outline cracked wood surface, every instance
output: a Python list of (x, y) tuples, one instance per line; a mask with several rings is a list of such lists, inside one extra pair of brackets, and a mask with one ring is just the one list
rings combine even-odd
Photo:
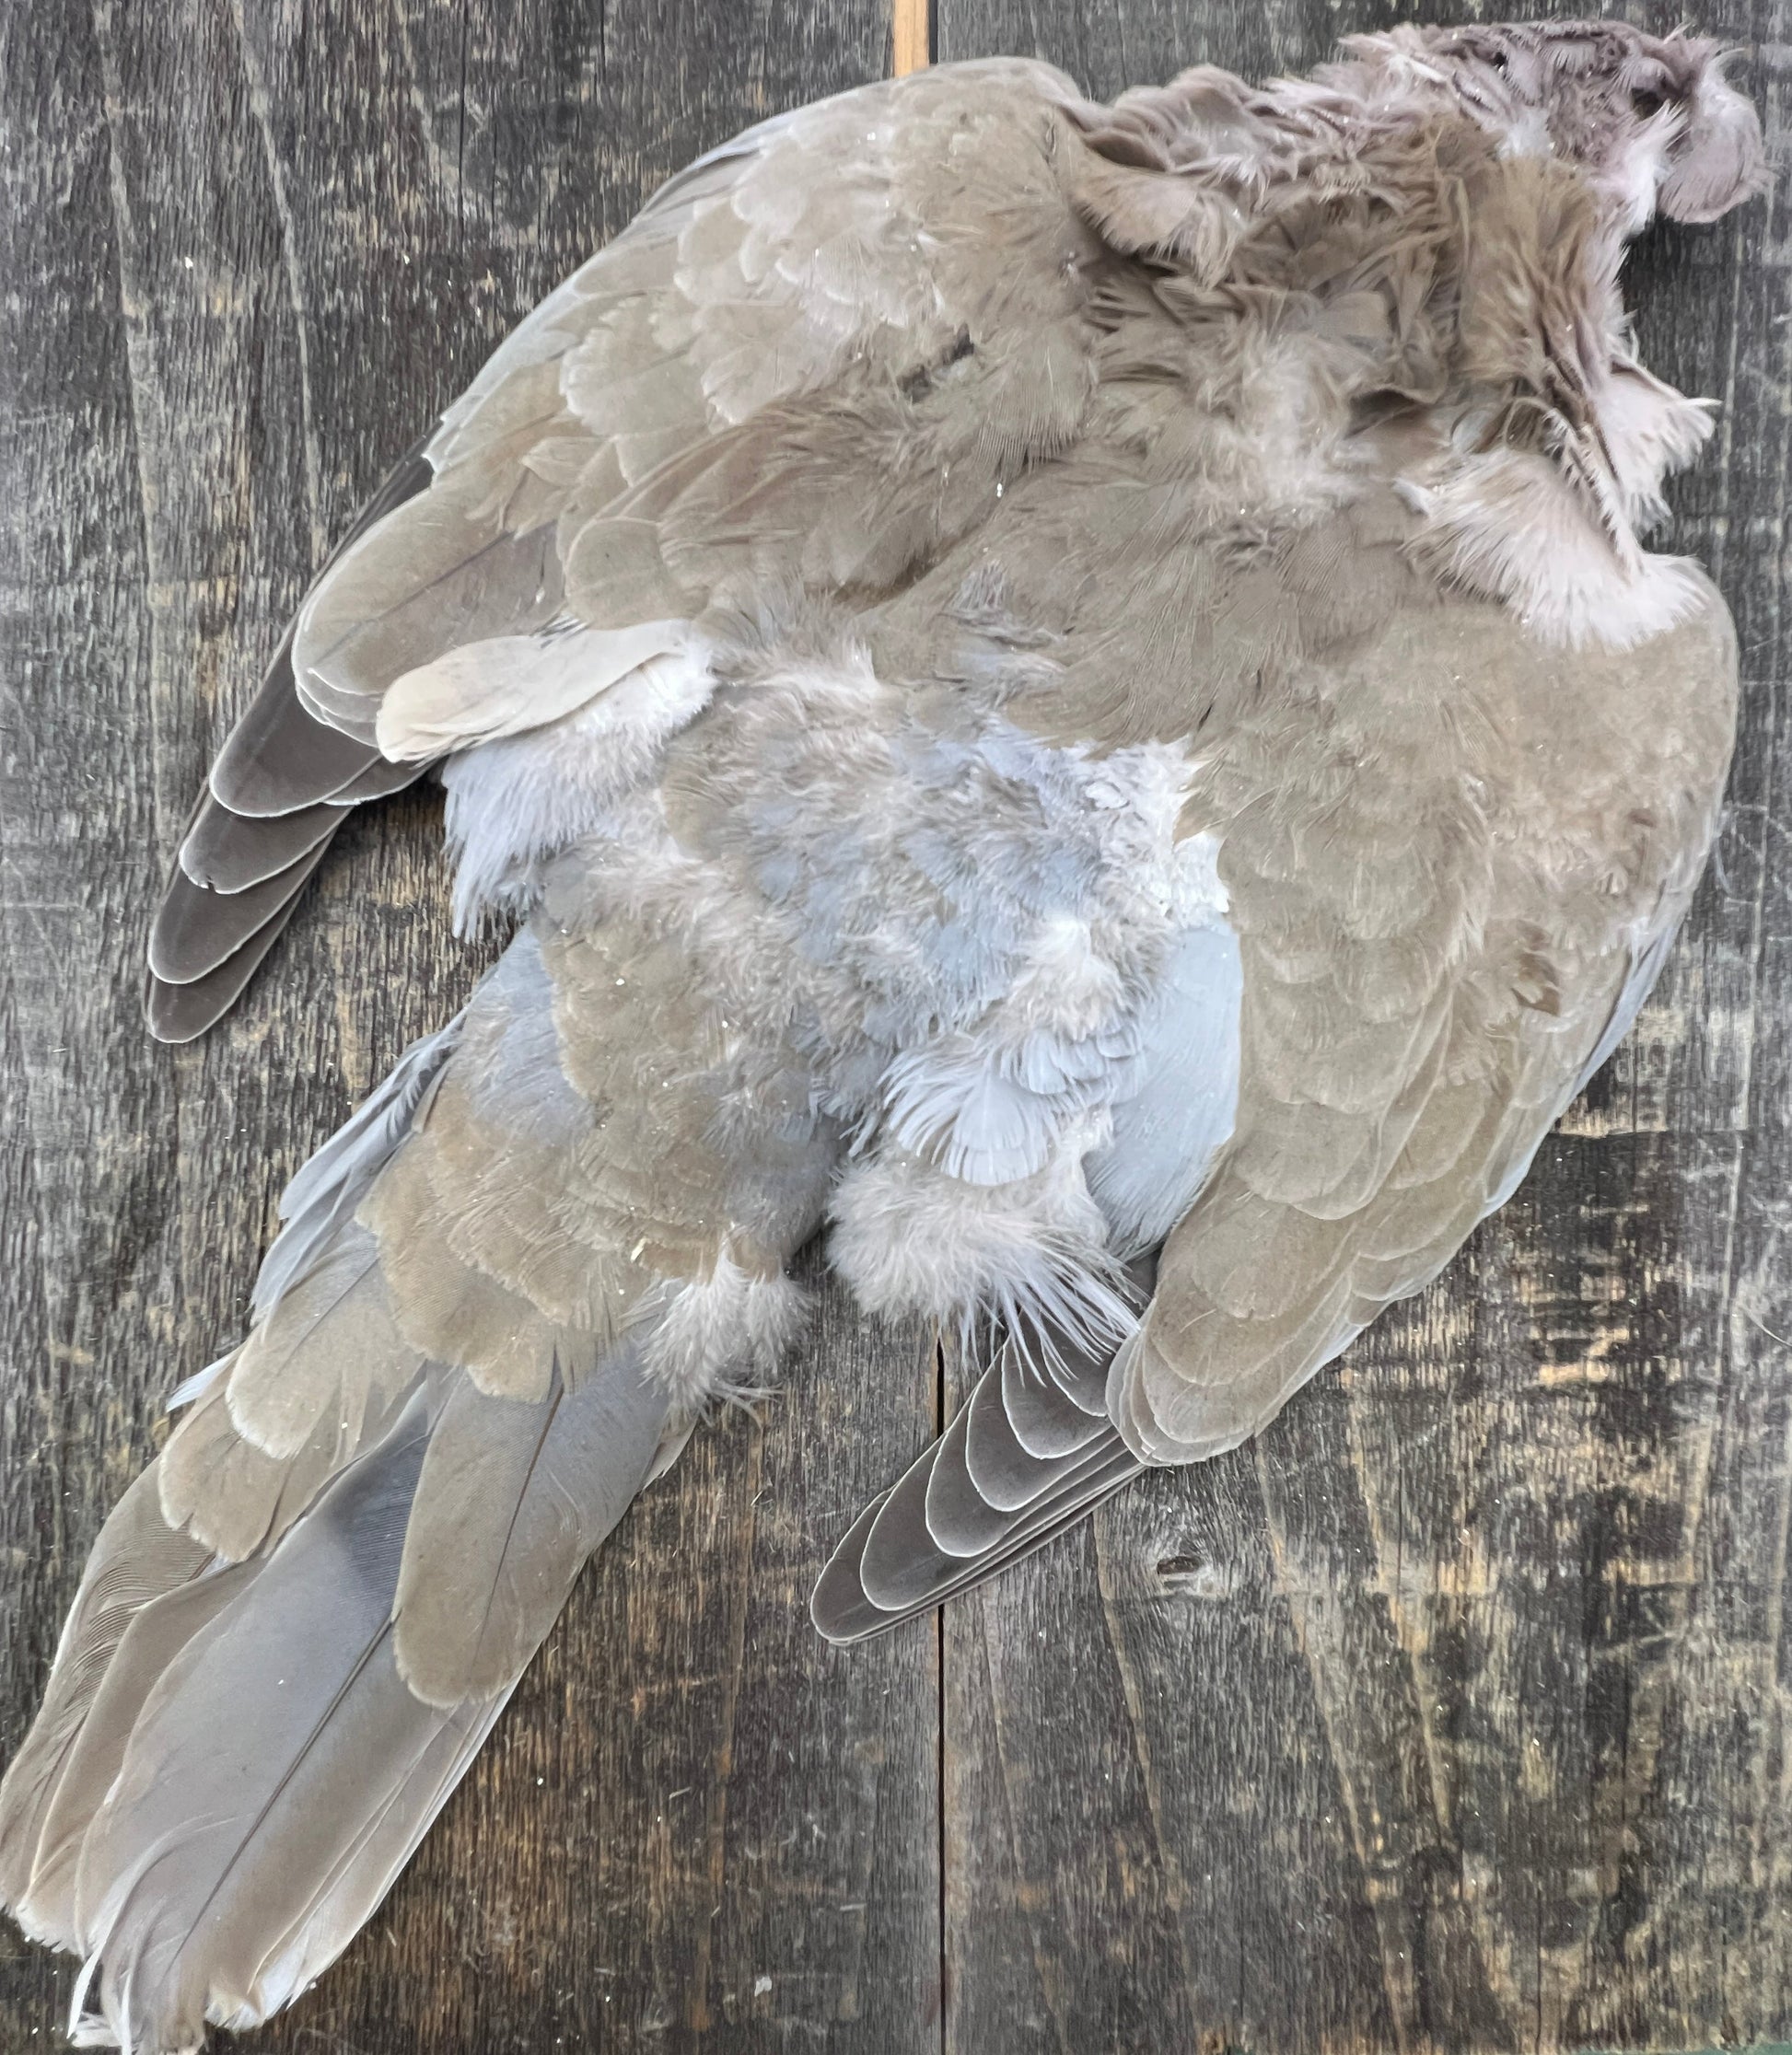
[[(1250, 1449), (1124, 1493), (1080, 1534), (952, 1608), (861, 1651), (827, 1652), (807, 1627), (808, 1584), (851, 1513), (934, 1432), (937, 1384), (925, 1336), (876, 1331), (824, 1287), (812, 1339), (762, 1418), (724, 1417), (640, 1504), (593, 1568), (462, 1790), (367, 1934), (261, 2047), (356, 2055), (570, 2049), (1193, 2055), (1654, 2049), (1792, 2037), (1792, 1677), (1786, 1547), (1792, 1500), (1792, 1056), (1782, 633), (1792, 248), (1782, 191), (1714, 230), (1652, 237), (1633, 265), (1646, 357), (1726, 408), (1710, 455), (1678, 490), (1679, 540), (1711, 562), (1739, 617), (1745, 720), (1720, 859), (1657, 999), (1511, 1202), (1431, 1293), (1393, 1313)], [(410, 795), (352, 824), (265, 978), (206, 1043), (156, 1050), (136, 1019), (143, 922), (199, 776), (321, 551), (393, 458), (518, 316), (678, 165), (755, 116), (918, 59), (915, 0), (626, 0), (37, 2), (0, 16), (0, 269), (9, 293), (0, 335), (0, 1749), (23, 1732), (90, 1538), (157, 1437), (162, 1395), (236, 1334), (278, 1186), (408, 1040), (452, 1010), (479, 965), (447, 939), (435, 802)], [(1256, 74), (1312, 63), (1335, 33), (1394, 18), (1356, 5), (935, 0), (935, 56), (1038, 51), (1102, 93), (1206, 59)], [(1778, 158), (1792, 79), (1791, 0), (1727, 1), (1698, 26), (1739, 41)], [(52, 2045), (71, 1976), (6, 1928), (0, 1939), (0, 2055)]]

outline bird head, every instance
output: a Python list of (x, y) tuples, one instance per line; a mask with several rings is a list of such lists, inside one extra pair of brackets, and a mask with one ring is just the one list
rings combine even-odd
[(1657, 38), (1619, 20), (1594, 20), (1413, 29), (1355, 39), (1346, 46), (1356, 61), (1423, 76), (1448, 89), (1512, 153), (1549, 155), (1575, 162), (1610, 196), (1623, 234), (1636, 234), (1658, 211), (1678, 221), (1703, 222), (1717, 217), (1766, 183), (1765, 160), (1756, 110), (1723, 75), (1729, 52), (1712, 41), (1680, 33)]

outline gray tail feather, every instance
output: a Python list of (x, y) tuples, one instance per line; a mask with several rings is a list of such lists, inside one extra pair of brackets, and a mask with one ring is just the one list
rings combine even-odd
[[(60, 1941), (72, 1931), (75, 1857), (93, 1805), (80, 1806), (76, 1794), (91, 1792), (95, 1805), (117, 1769), (116, 1752), (102, 1752), (91, 1713), (105, 1691), (117, 1703), (129, 1678), (148, 1677), (132, 1685), (138, 1701), (184, 1636), (192, 1606), (185, 1594), (210, 1589), (205, 1573), (215, 1565), (210, 1551), (163, 1520), (159, 1501), (159, 1463), (152, 1463), (123, 1495), (96, 1544), (64, 1626), (43, 1703), (0, 1786), (0, 1897), (35, 1938)], [(160, 1657), (142, 1653), (151, 1641), (159, 1641)], [(131, 1653), (122, 1656), (122, 1645), (135, 1628)]]
[[(30, 1933), (84, 1956), (70, 2030), (77, 2044), (162, 2051), (197, 2047), (205, 2025), (254, 2026), (308, 1986), (371, 1914), (468, 1766), (586, 1560), (647, 1475), (667, 1407), (642, 1378), (636, 1349), (624, 1345), (539, 1406), (502, 1401), (538, 1418), (541, 1460), (493, 1478), (459, 1474), (482, 1517), (544, 1538), (532, 1566), (495, 1550), (488, 1607), (528, 1601), (504, 1643), (513, 1660), (455, 1703), (430, 1702), (407, 1681), (399, 1600), (408, 1529), (431, 1487), (424, 1475), (430, 1444), (465, 1378), (431, 1366), (395, 1404), (385, 1424), (266, 1553), (238, 1565), (213, 1559), (160, 1518), (155, 1465), (126, 1495), (99, 1538), (61, 1645), (41, 1715), (0, 1788), (0, 1891)], [(443, 1573), (465, 1593), (467, 1567), (457, 1562)], [(407, 1583), (426, 1585), (427, 1566), (410, 1563)], [(494, 1482), (515, 1498), (494, 1508)]]
[(196, 2047), (207, 2024), (257, 2025), (312, 1981), (371, 1914), (463, 1773), (588, 1560), (647, 1477), (668, 1420), (668, 1394), (642, 1372), (640, 1329), (610, 1345), (566, 1334), (578, 1360), (553, 1353), (540, 1399), (489, 1397), (465, 1371), (421, 1361), (369, 1295), (379, 1283), (368, 1252), (350, 1293), (316, 1289), (356, 1236), (355, 1208), (425, 1109), (461, 1031), (459, 1021), (411, 1049), (357, 1113), (292, 1180), (255, 1295), (262, 1336), (289, 1318), (279, 1375), (326, 1394), (312, 1437), (285, 1458), (253, 1440), (231, 1397), (232, 1356), (189, 1380), (173, 1402), (192, 1409), (101, 1530), (64, 1629), (40, 1716), (0, 1785), (0, 1898), (31, 1935), (84, 1956), (70, 2029), (77, 2042), (159, 2052)]

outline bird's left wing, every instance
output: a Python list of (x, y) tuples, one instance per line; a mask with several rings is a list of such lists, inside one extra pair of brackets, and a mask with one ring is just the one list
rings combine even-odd
[[(1199, 1460), (1246, 1440), (1389, 1304), (1423, 1287), (1517, 1184), (1553, 1123), (1624, 1031), (1659, 968), (1709, 850), (1735, 713), (1735, 642), (1726, 609), (1707, 584), (1689, 618), (1632, 650), (1569, 649), (1536, 637), (1506, 610), (1427, 583), (1391, 513), (1379, 534), (1361, 518), (1328, 540), (1324, 522), (1219, 579), (1212, 615), (1232, 624), (1205, 649), (1207, 679), (1235, 680), (1206, 710), (1183, 831), (1213, 836), (1239, 967), (1236, 1114), (1185, 1154), (1199, 1188), (1157, 1252), (1147, 1306), (1117, 1354), (1007, 1342), (948, 1433), (848, 1531), (817, 1587), (812, 1611), (831, 1639), (856, 1640), (969, 1588), (1064, 1528), (1150, 1463)], [(1065, 662), (1030, 715), (1055, 733), (1149, 719), (1151, 668), (1135, 647), (1130, 700), (1113, 703), (1104, 662), (1081, 674), (1076, 650), (1109, 644), (1100, 598), (1068, 618)], [(1166, 1089), (1189, 1091), (1214, 1075), (1216, 1050), (1192, 1032), (1158, 1053)], [(1044, 575), (1029, 590), (1026, 564), (1049, 545), (1035, 535), (1006, 556), (1015, 605), (1043, 607)]]
[[(1676, 627), (1625, 653), (1542, 647), (1502, 610), (1457, 601), (1402, 615), (1336, 669), (1329, 697), (1347, 737), (1342, 754), (1321, 734), (1274, 743), (1282, 795), (1243, 804), (1228, 830), (1227, 870), (1246, 968), (1243, 1074), (1237, 1135), (1199, 1201), (1168, 1237), (1152, 1306), (1111, 1373), (1107, 1402), (1128, 1445), (1148, 1461), (1196, 1460), (1245, 1440), (1390, 1304), (1437, 1277), (1477, 1223), (1507, 1202), (1553, 1125), (1622, 1035), (1658, 972), (1711, 848), (1734, 720), (1737, 651), (1727, 609), (1708, 585), (1700, 610)], [(1417, 741), (1396, 780), (1340, 776), (1357, 750)], [(1392, 726), (1347, 734), (1353, 708), (1391, 705)]]

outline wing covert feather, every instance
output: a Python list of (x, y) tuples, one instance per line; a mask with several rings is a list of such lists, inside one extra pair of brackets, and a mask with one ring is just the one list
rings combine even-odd
[[(1713, 591), (1696, 616), (1637, 651), (1550, 653), (1495, 610), (1458, 603), (1396, 614), (1379, 636), (1323, 668), (1318, 690), (1325, 715), (1239, 733), (1206, 801), (1224, 812), (1228, 791), (1250, 795), (1221, 830), (1221, 863), (1246, 966), (1239, 1127), (1210, 1183), (1168, 1239), (1149, 1315), (1114, 1364), (1108, 1402), (1130, 1446), (1145, 1460), (1193, 1460), (1242, 1441), (1389, 1303), (1435, 1277), (1478, 1221), (1509, 1196), (1541, 1142), (1642, 1001), (1705, 861), (1733, 725), (1737, 656), (1728, 613)], [(1340, 781), (1331, 773), (1370, 744), (1400, 758), (1396, 777)], [(1313, 819), (1325, 821), (1322, 851), (1310, 842)]]

